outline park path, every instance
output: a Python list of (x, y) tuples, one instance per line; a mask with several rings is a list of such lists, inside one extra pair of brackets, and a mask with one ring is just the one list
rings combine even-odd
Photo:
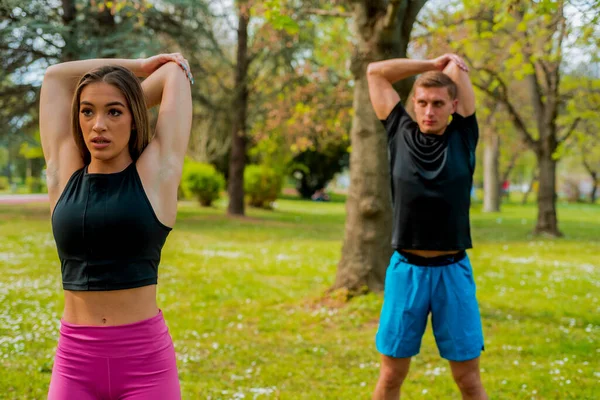
[(7, 194), (5, 195), (0, 195), (0, 204), (21, 204), (37, 202), (49, 202), (48, 194), (18, 194), (20, 195), (12, 194)]

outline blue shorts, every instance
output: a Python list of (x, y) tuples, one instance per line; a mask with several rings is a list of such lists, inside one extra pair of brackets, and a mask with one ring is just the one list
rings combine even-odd
[(390, 357), (401, 358), (411, 357), (418, 354), (420, 350), (421, 340), (425, 330), (429, 313), (431, 312), (433, 329), (440, 356), (451, 361), (464, 361), (476, 358), (480, 355), (484, 347), (481, 320), (476, 295), (476, 288), (469, 259), (466, 255), (461, 260), (442, 266), (419, 266), (408, 263), (408, 258), (394, 251), (386, 274), (384, 298), (379, 327), (376, 337), (376, 345), (379, 352)]

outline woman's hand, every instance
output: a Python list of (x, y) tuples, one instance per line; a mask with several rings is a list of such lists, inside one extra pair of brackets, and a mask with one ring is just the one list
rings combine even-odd
[(159, 68), (166, 63), (170, 62), (174, 62), (178, 64), (186, 74), (190, 82), (193, 84), (194, 80), (190, 69), (188, 61), (179, 53), (172, 53), (168, 54), (161, 54), (147, 58), (141, 60), (140, 68), (144, 74), (148, 76), (150, 75)]
[(443, 71), (450, 62), (453, 62), (462, 70), (468, 73), (469, 69), (468, 67), (462, 58), (455, 54), (449, 53), (436, 58), (432, 60), (436, 70)]

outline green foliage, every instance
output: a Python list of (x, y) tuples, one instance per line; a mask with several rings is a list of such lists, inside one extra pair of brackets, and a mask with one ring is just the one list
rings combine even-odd
[(222, 174), (217, 171), (212, 165), (208, 164), (195, 162), (190, 160), (186, 160), (183, 171), (181, 184), (180, 186), (184, 197), (194, 196), (199, 201), (201, 205), (206, 207), (211, 206), (213, 202), (219, 198), (221, 192), (224, 188), (225, 184), (225, 180)]
[(45, 184), (40, 177), (27, 177), (25, 181), (25, 184), (30, 194), (31, 193), (43, 193), (47, 192), (47, 189)]
[(245, 168), (244, 175), (244, 190), (250, 205), (259, 208), (271, 208), (272, 202), (276, 200), (281, 191), (283, 184), (283, 175), (272, 168), (262, 165), (249, 165)]
[(319, 151), (309, 149), (302, 152), (295, 156), (291, 167), (296, 183), (296, 188), (299, 194), (304, 198), (310, 198), (316, 191), (325, 187), (335, 175), (340, 172), (345, 168), (349, 167), (349, 156), (347, 143), (341, 142), (336, 145), (332, 143), (326, 148)]
[(30, 144), (26, 142), (25, 142), (21, 144), (21, 145), (19, 153), (21, 155), (25, 158), (28, 159), (32, 159), (43, 158), (43, 152), (41, 146), (33, 146)]
[[(265, 114), (260, 114), (250, 123), (253, 147), (249, 149), (250, 160), (254, 163), (268, 166), (283, 174), (289, 174), (301, 170), (303, 174), (302, 182), (315, 181), (317, 185), (322, 185), (324, 179), (330, 179), (331, 173), (321, 173), (337, 168), (345, 159), (349, 145), (352, 101), (351, 73), (348, 68), (352, 52), (352, 43), (348, 39), (352, 34), (345, 18), (320, 18), (313, 15), (301, 15), (306, 9), (296, 7), (293, 1), (283, 0), (271, 0), (265, 4), (272, 18), (275, 13), (280, 16), (293, 16), (301, 27), (293, 39), (298, 50), (289, 67), (279, 70), (279, 74), (268, 76), (257, 89), (262, 98), (269, 99)], [(345, 11), (339, 6), (333, 6), (327, 2), (310, 2), (311, 8), (332, 11)]]
[(3, 147), (0, 146), (0, 173), (2, 173), (2, 172), (7, 165), (8, 164), (9, 156), (9, 151), (7, 148)]
[(0, 176), (0, 191), (7, 190), (9, 187), (9, 181), (8, 177), (4, 176)]
[(266, 0), (262, 2), (262, 15), (276, 30), (284, 30), (289, 34), (294, 35), (298, 33), (300, 26), (297, 21), (293, 19), (290, 15), (286, 15), (284, 8), (285, 8), (285, 1), (279, 0)]

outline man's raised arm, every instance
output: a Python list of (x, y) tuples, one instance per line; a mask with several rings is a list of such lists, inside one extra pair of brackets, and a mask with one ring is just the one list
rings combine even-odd
[(473, 87), (467, 71), (469, 71), (460, 67), (460, 63), (465, 64), (458, 56), (453, 56), (456, 57), (452, 59), (442, 71), (453, 80), (457, 86), (457, 95), (458, 103), (456, 112), (463, 117), (467, 117), (473, 115), (475, 112), (475, 95)]
[[(463, 84), (465, 75), (472, 93), (472, 89), (466, 73), (468, 69), (464, 61), (454, 54), (446, 54), (431, 60), (416, 60), (403, 58), (387, 60), (370, 63), (367, 70), (367, 77), (371, 101), (376, 114), (379, 119), (386, 119), (400, 99), (392, 84), (403, 79), (422, 73), (436, 70), (445, 72), (448, 67), (448, 74), (459, 86), (459, 97), (462, 91), (467, 92), (467, 90), (460, 90)], [(454, 71), (452, 64), (456, 66), (459, 71)], [(474, 109), (474, 94), (473, 96), (473, 111)], [(461, 108), (459, 100), (459, 110)]]
[(435, 65), (432, 60), (416, 60), (401, 58), (369, 63), (367, 71), (367, 77), (371, 102), (378, 118), (382, 120), (387, 118), (392, 110), (401, 99), (392, 84), (403, 79), (428, 71), (436, 69)]

